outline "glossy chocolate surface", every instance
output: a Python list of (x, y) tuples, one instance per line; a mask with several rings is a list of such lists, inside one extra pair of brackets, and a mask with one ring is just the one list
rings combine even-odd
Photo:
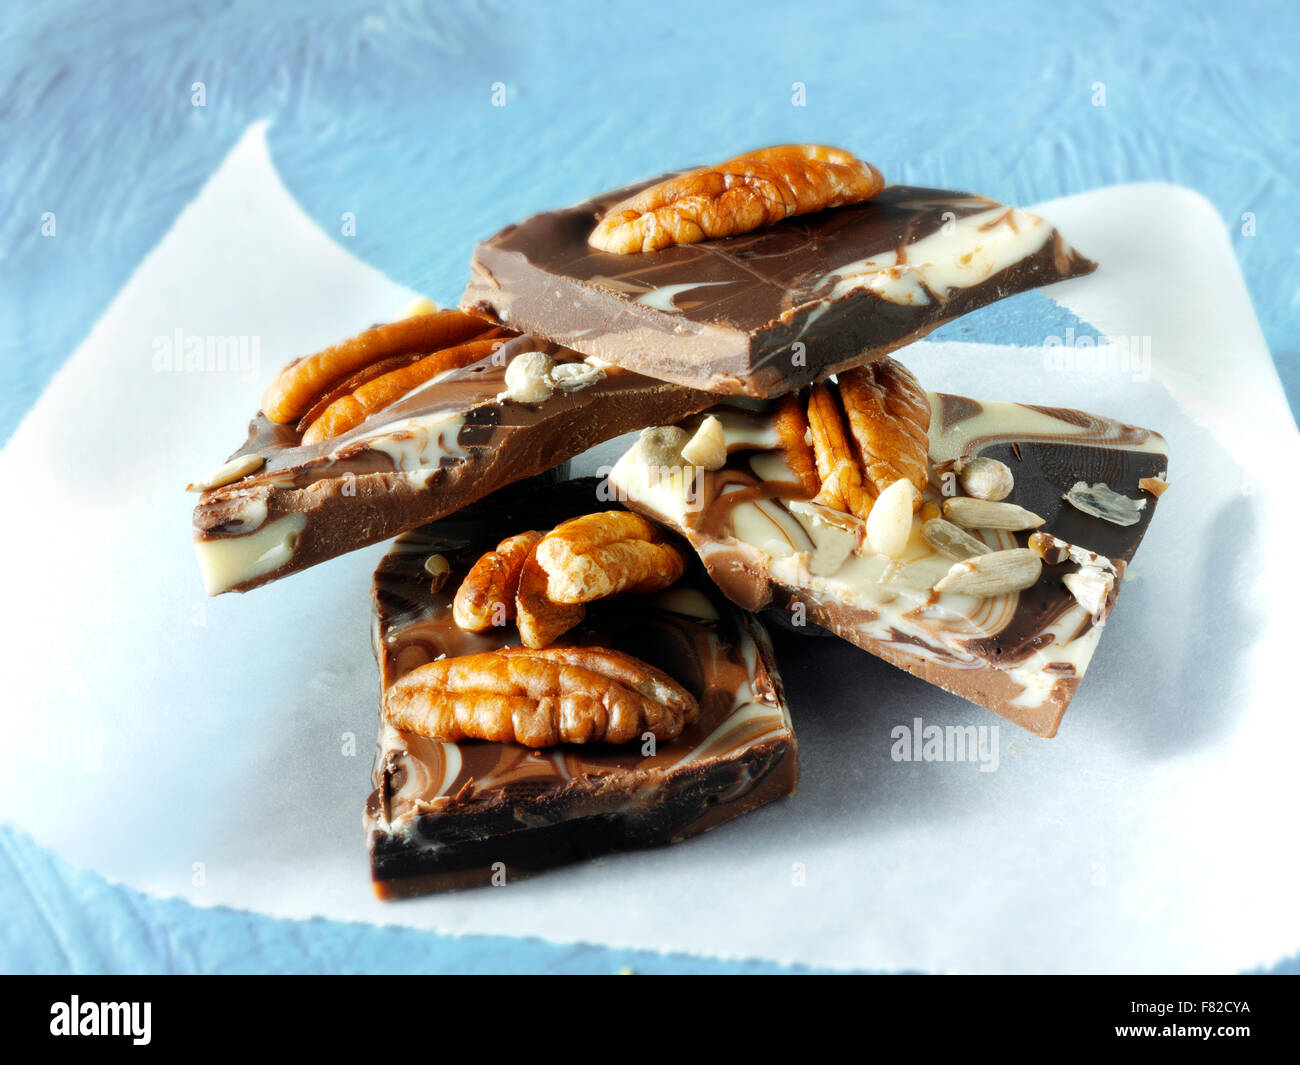
[(1069, 248), (1055, 230), (1042, 220), (983, 197), (943, 190), (890, 185), (874, 200), (788, 219), (737, 237), (618, 256), (591, 248), (586, 239), (608, 207), (645, 186), (611, 192), (567, 209), (542, 213), (508, 228), (478, 246), (462, 306), (495, 316), (498, 320), (638, 372), (713, 392), (775, 396), (832, 372), (882, 356), (955, 317), (1012, 294), (1092, 271), (1096, 266)]
[[(679, 494), (646, 487), (631, 453), (618, 462), (611, 477), (630, 505), (684, 532), (703, 559), (712, 577), (733, 601), (753, 611), (769, 606), (811, 621), (929, 681), (992, 710), (1041, 735), (1052, 736), (1087, 667), (1132, 558), (1154, 514), (1156, 499), (1140, 488), (1141, 478), (1163, 476), (1169, 463), (1166, 445), (1158, 433), (1076, 410), (979, 401), (931, 393), (930, 457), (933, 476), (925, 496), (936, 504), (943, 500), (943, 473), (955, 460), (981, 455), (1004, 462), (1016, 481), (1008, 500), (1044, 518), (1043, 531), (1096, 556), (1115, 574), (1112, 592), (1099, 611), (1085, 610), (1063, 581), (1081, 566), (1072, 560), (1043, 565), (1038, 582), (1023, 591), (981, 599), (932, 589), (953, 564), (924, 542), (917, 517), (906, 554), (897, 562), (864, 551), (831, 560), (799, 505), (808, 498), (785, 463), (767, 411), (726, 406), (713, 409), (727, 428), (728, 462), (718, 471), (702, 474), (694, 487), (695, 506), (673, 508)], [(1062, 498), (1076, 481), (1102, 482), (1121, 494), (1144, 502), (1138, 523), (1122, 527), (1076, 509)], [(1030, 532), (972, 530), (993, 550), (1027, 546)]]
[[(754, 620), (728, 603), (696, 563), (674, 587), (651, 597), (625, 596), (589, 606), (586, 621), (563, 637), (561, 643), (610, 647), (641, 659), (671, 675), (699, 700), (701, 717), (676, 740), (644, 749), (642, 743), (571, 745), (535, 750), (514, 744), (437, 741), (382, 725), (373, 792), (367, 805), (366, 822), (377, 894), (390, 897), (491, 881), (497, 862), (506, 878), (613, 850), (671, 842), (700, 832), (794, 790), (798, 772), (794, 738), (767, 638)], [(403, 536), (376, 571), (374, 587), (375, 647), (383, 687), (441, 655), (458, 656), (518, 642), (514, 625), (476, 635), (460, 630), (451, 618), (451, 602), (460, 581), (477, 558), (507, 536), (532, 528), (544, 529), (577, 514), (612, 508), (597, 495), (598, 482), (589, 478), (542, 489), (503, 492), (459, 514)], [(450, 576), (435, 590), (424, 565), (431, 554), (441, 554), (450, 564)]]
[(270, 423), (260, 412), (251, 424), (248, 441), (235, 454), (258, 454), (267, 460), (259, 470), (233, 484), (203, 493), (194, 514), (194, 534), (203, 561), (203, 542), (244, 539), (281, 524), (288, 532), (274, 543), (280, 555), (257, 565), (258, 552), (208, 583), (210, 592), (243, 591), (437, 519), (499, 488), (546, 471), (602, 441), (645, 426), (675, 420), (715, 402), (706, 394), (611, 367), (593, 384), (573, 392), (556, 391), (548, 400), (533, 404), (502, 400), (508, 361), (525, 352), (543, 349), (559, 361), (581, 361), (581, 356), (525, 335), (508, 342), (493, 356), (433, 379), (340, 437), (304, 446), (295, 427)]

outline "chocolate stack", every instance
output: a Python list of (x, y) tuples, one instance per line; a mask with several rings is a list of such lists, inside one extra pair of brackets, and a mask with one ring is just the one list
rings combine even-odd
[[(381, 736), (366, 820), (376, 892), (384, 898), (495, 881), (610, 850), (676, 841), (795, 790), (795, 735), (758, 610), (781, 610), (791, 626), (814, 625), (1049, 738), (1081, 680), (1164, 483), (1168, 452), (1160, 435), (1093, 414), (927, 392), (892, 354), (947, 321), (995, 300), (1094, 270), (1044, 219), (976, 195), (886, 184), (875, 168), (838, 149), (801, 145), (771, 148), (615, 192), (511, 226), (477, 247), (460, 310), (424, 310), (288, 365), (269, 389), (244, 447), (196, 487), (195, 542), (208, 592), (243, 591), (379, 540), (400, 537), (374, 577), (374, 643), (381, 676)], [(570, 457), (633, 429), (642, 431), (605, 480), (538, 483)]]

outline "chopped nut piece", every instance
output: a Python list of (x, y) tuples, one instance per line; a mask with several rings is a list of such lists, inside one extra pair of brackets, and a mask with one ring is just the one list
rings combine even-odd
[(1158, 498), (1169, 488), (1169, 482), (1159, 478), (1153, 477), (1144, 477), (1139, 480), (1139, 488), (1149, 493)]
[(446, 579), (450, 571), (450, 565), (447, 559), (442, 554), (434, 554), (425, 559), (424, 568), (432, 579), (433, 591), (438, 591)]
[(720, 420), (715, 416), (710, 415), (704, 419), (694, 435), (681, 451), (683, 459), (688, 463), (712, 471), (719, 469), (725, 464), (727, 457), (726, 437)]
[(1135, 500), (1114, 491), (1103, 482), (1096, 482), (1090, 486), (1082, 481), (1075, 483), (1062, 498), (1083, 513), (1120, 526), (1130, 526), (1138, 522), (1147, 503), (1146, 499)]
[(1111, 597), (1115, 584), (1115, 573), (1096, 565), (1084, 565), (1077, 571), (1065, 574), (1062, 578), (1062, 582), (1082, 607), (1090, 614), (1096, 616), (1104, 612)]
[(955, 563), (946, 576), (936, 583), (935, 590), (944, 593), (948, 592), (986, 598), (1005, 594), (1030, 587), (1037, 581), (1041, 573), (1042, 562), (1037, 554), (1026, 548), (1015, 548), (980, 555)]
[(677, 468), (687, 465), (681, 452), (691, 438), (686, 431), (676, 426), (659, 426), (648, 428), (642, 431), (634, 448), (637, 457), (642, 464), (653, 469), (662, 470)]
[(920, 520), (924, 523), (932, 520), (941, 518), (942, 512), (940, 505), (936, 502), (932, 500), (928, 500), (923, 503), (919, 514)]
[(407, 308), (402, 317), (409, 318), (436, 313), (437, 309), (436, 303), (427, 297), (417, 297)]
[(970, 496), (983, 500), (998, 501), (1005, 499), (1014, 488), (1014, 478), (1009, 468), (1003, 463), (994, 459), (983, 457), (978, 457), (959, 462), (956, 468), (962, 489)]
[(976, 556), (991, 553), (992, 549), (988, 545), (974, 537), (958, 526), (942, 518), (934, 518), (924, 522), (922, 526), (922, 534), (926, 541), (939, 553), (952, 560), (961, 561)]
[(551, 371), (550, 376), (554, 386), (567, 393), (582, 390), (605, 377), (604, 369), (589, 362), (572, 362), (555, 365)]
[(232, 458), (199, 480), (187, 486), (187, 491), (199, 492), (224, 486), (239, 480), (263, 466), (265, 462), (264, 457), (256, 454), (246, 454)]
[(900, 478), (884, 489), (874, 503), (866, 519), (866, 536), (868, 545), (875, 553), (891, 559), (897, 559), (905, 553), (911, 534), (915, 501), (919, 494), (911, 481)]
[(1070, 556), (1071, 545), (1067, 542), (1042, 531), (1034, 531), (1028, 539), (1028, 547), (1036, 552), (1044, 562), (1055, 565), (1065, 562)]
[(1112, 570), (1123, 565), (1122, 561), (1112, 560), (1101, 554), (1078, 546), (1038, 530), (1029, 536), (1028, 547), (1040, 556), (1048, 564), (1060, 564), (1067, 561), (1072, 561), (1082, 566), (1093, 565)]
[(1045, 519), (1017, 505), (1003, 502), (988, 501), (969, 497), (954, 497), (945, 500), (942, 506), (944, 518), (964, 528), (981, 528), (1020, 531), (1036, 528), (1044, 524)]
[(506, 390), (499, 398), (527, 404), (540, 403), (550, 398), (555, 387), (551, 376), (554, 364), (550, 356), (540, 350), (520, 353), (512, 359), (506, 370), (505, 376)]

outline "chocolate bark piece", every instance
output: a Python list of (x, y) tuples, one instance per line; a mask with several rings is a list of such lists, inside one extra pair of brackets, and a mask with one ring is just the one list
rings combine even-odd
[[(586, 620), (559, 642), (609, 647), (632, 655), (668, 673), (698, 699), (701, 716), (676, 739), (645, 750), (642, 743), (570, 745), (534, 750), (519, 745), (472, 741), (448, 743), (405, 732), (381, 722), (373, 791), (366, 805), (365, 821), (376, 895), (387, 899), (493, 882), (493, 876), (512, 878), (607, 852), (676, 842), (794, 791), (798, 775), (795, 739), (767, 636), (755, 618), (729, 604), (697, 563), (671, 588), (652, 596), (627, 596), (589, 605)], [(476, 635), (460, 630), (452, 620), (451, 603), (461, 580), (476, 560), (507, 536), (613, 506), (598, 495), (599, 481), (583, 478), (536, 492), (517, 486), (400, 538), (378, 567), (374, 583), (374, 642), (383, 690), (422, 664), (439, 658), (486, 651), (519, 641), (513, 624)], [(448, 560), (449, 573), (436, 590), (424, 563), (435, 553)]]
[[(1151, 520), (1157, 500), (1139, 487), (1141, 477), (1164, 477), (1169, 453), (1161, 435), (1081, 411), (973, 400), (931, 392), (930, 479), (924, 498), (940, 503), (955, 460), (983, 455), (1007, 464), (1015, 483), (1006, 500), (1045, 518), (1036, 545), (1054, 536), (1036, 583), (1022, 591), (984, 598), (933, 589), (955, 563), (935, 550), (921, 534), (922, 515), (915, 515), (907, 549), (896, 562), (858, 548), (855, 521), (806, 506), (808, 495), (785, 460), (769, 409), (714, 408), (728, 439), (728, 461), (719, 471), (662, 475), (648, 467), (635, 447), (617, 462), (610, 479), (627, 505), (686, 534), (724, 593), (747, 610), (775, 607), (798, 623), (813, 622), (931, 683), (994, 711), (1040, 736), (1052, 737), (1086, 670), (1122, 582), (1122, 576)], [(1078, 481), (1099, 482), (1143, 504), (1137, 523), (1124, 527), (1080, 511), (1061, 498)], [(967, 530), (994, 550), (1028, 547), (1033, 531)], [(683, 423), (689, 432), (702, 415)]]
[(652, 183), (647, 182), (509, 226), (476, 248), (470, 282), (461, 306), (615, 364), (668, 381), (714, 392), (764, 397), (779, 395), (837, 371), (878, 358), (925, 335), (944, 322), (1016, 293), (1091, 272), (1096, 265), (1072, 250), (1053, 227), (1040, 218), (978, 195), (894, 185), (870, 201), (791, 218), (736, 237), (625, 255), (601, 252), (587, 245), (589, 233), (610, 206)]
[(248, 441), (233, 456), (258, 455), (266, 461), (236, 482), (203, 492), (193, 518), (195, 545), (208, 594), (245, 591), (336, 556), (394, 536), (449, 513), (504, 486), (548, 470), (603, 440), (652, 424), (673, 421), (716, 402), (715, 396), (610, 367), (595, 380), (570, 391), (558, 387), (549, 398), (533, 404), (504, 399), (507, 364), (520, 354), (543, 350), (559, 363), (584, 365), (581, 355), (526, 335), (508, 341), (492, 356), (440, 376), (379, 411), (347, 434), (306, 446), (295, 426), (273, 424), (261, 412), (252, 420)]

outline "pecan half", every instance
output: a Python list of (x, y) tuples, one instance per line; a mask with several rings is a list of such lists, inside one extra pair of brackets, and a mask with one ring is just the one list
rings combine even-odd
[(674, 583), (684, 572), (685, 560), (680, 550), (664, 540), (658, 528), (646, 519), (630, 511), (608, 511), (581, 516), (562, 523), (544, 537), (536, 547), (536, 560), (547, 576), (547, 596), (557, 604), (580, 604), (624, 593), (646, 594), (661, 590)]
[(447, 371), (469, 365), (489, 356), (503, 334), (500, 330), (490, 330), (478, 339), (437, 351), (409, 364), (390, 371), (363, 384), (352, 393), (341, 397), (332, 402), (303, 432), (302, 444), (311, 444), (340, 435), (354, 428), (375, 412), (391, 404), (418, 386)]
[(870, 499), (864, 488), (860, 460), (846, 431), (843, 418), (832, 386), (824, 382), (813, 386), (809, 394), (807, 414), (816, 466), (821, 486), (815, 501), (865, 518), (870, 509)]
[(797, 394), (788, 395), (779, 402), (773, 414), (774, 428), (787, 461), (808, 494), (819, 503), (865, 519), (882, 493), (899, 479), (909, 482), (916, 491), (908, 496), (918, 509), (928, 480), (930, 407), (927, 397), (911, 372), (891, 358), (837, 375), (837, 385), (822, 381), (807, 392), (806, 413)]
[(396, 728), (451, 742), (469, 739), (519, 743), (531, 747), (590, 742), (627, 743), (650, 731), (658, 740), (673, 740), (699, 715), (697, 700), (668, 675), (633, 657), (613, 650), (591, 647), (563, 647), (542, 649), (510, 648), (427, 663), (398, 680), (384, 695), (385, 717)]
[(655, 251), (676, 244), (687, 244), (740, 234), (794, 216), (871, 199), (884, 188), (884, 179), (876, 168), (845, 151), (820, 145), (781, 145), (743, 154), (714, 167), (697, 169), (660, 182), (611, 207), (588, 238), (588, 243), (599, 250), (620, 254)]
[(854, 439), (862, 459), (864, 487), (872, 498), (876, 498), (897, 479), (909, 480), (917, 490), (917, 507), (928, 480), (929, 430), (931, 411), (926, 394), (910, 371), (892, 358), (883, 358), (871, 364), (838, 375), (839, 389)]
[(516, 596), (516, 622), (522, 643), (528, 648), (542, 648), (552, 643), (561, 635), (581, 623), (587, 610), (583, 604), (563, 604), (555, 602), (547, 593), (548, 576), (537, 562), (535, 545), (525, 560), (520, 574)]
[(804, 406), (797, 394), (789, 393), (779, 402), (774, 413), (774, 424), (788, 464), (799, 480), (810, 498), (817, 496), (821, 486), (811, 441), (809, 422)]
[(268, 388), (263, 398), (262, 409), (267, 418), (278, 425), (294, 422), (315, 405), (317, 400), (350, 375), (382, 361), (400, 355), (435, 351), (465, 342), (492, 328), (492, 324), (481, 318), (453, 309), (418, 315), (373, 328), (313, 355), (299, 359), (285, 367)]
[(453, 601), (453, 617), (458, 627), (466, 631), (481, 632), (515, 619), (516, 613), (516, 598), (524, 565), (543, 533), (531, 530), (503, 540), (494, 551), (487, 552), (477, 560), (458, 588)]

